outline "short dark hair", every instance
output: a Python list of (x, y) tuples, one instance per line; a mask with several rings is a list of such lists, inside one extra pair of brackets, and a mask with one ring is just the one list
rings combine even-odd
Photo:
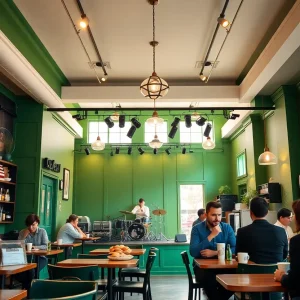
[(251, 200), (250, 205), (250, 210), (254, 215), (254, 216), (258, 218), (262, 218), (266, 216), (268, 213), (268, 204), (266, 200), (264, 198), (260, 197), (255, 197)]
[(25, 223), (27, 227), (31, 226), (34, 222), (37, 222), (38, 224), (40, 223), (40, 219), (39, 216), (38, 216), (35, 214), (31, 214), (27, 216), (25, 220)]
[(286, 208), (283, 208), (279, 210), (277, 214), (277, 219), (280, 220), (280, 217), (286, 218), (284, 217), (290, 217), (292, 212), (292, 211)]
[(222, 206), (220, 202), (215, 201), (211, 201), (207, 203), (206, 208), (206, 213), (208, 213), (211, 207), (212, 208), (222, 208)]
[(139, 201), (139, 203), (141, 203), (145, 201), (143, 198), (140, 198)]
[(296, 200), (292, 203), (292, 207), (295, 215), (296, 223), (296, 230), (297, 232), (300, 231), (300, 200)]
[(201, 208), (202, 209), (199, 209), (197, 213), (199, 217), (204, 214), (205, 214), (205, 209)]
[(76, 220), (77, 218), (78, 220), (78, 216), (74, 214), (72, 214), (68, 217), (67, 222), (68, 223), (69, 223)]

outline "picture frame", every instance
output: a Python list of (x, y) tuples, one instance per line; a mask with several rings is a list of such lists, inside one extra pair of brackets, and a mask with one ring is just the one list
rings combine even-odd
[(64, 184), (63, 180), (59, 180), (59, 190), (63, 190)]
[(63, 188), (62, 199), (65, 200), (69, 200), (69, 196), (70, 182), (70, 170), (66, 168), (64, 168), (63, 171)]

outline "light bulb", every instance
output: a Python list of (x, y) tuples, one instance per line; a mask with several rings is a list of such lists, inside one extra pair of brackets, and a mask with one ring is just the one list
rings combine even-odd
[(82, 29), (84, 29), (88, 26), (89, 22), (89, 21), (85, 14), (84, 13), (81, 17), (81, 19), (79, 23), (79, 24)]
[(96, 151), (100, 151), (104, 149), (105, 147), (105, 143), (101, 141), (100, 136), (98, 136), (96, 140), (96, 141), (91, 144), (91, 148)]
[(202, 144), (203, 149), (207, 150), (211, 150), (215, 148), (215, 143), (210, 139), (212, 138), (208, 137), (207, 138)]
[(277, 164), (277, 158), (272, 152), (271, 153), (267, 147), (266, 147), (264, 152), (259, 156), (258, 161), (259, 165), (270, 165)]

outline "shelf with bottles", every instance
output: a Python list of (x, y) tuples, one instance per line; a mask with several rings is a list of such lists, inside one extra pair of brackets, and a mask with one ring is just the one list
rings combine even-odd
[(4, 223), (2, 222), (8, 223), (12, 223), (14, 220), (14, 213), (13, 215), (14, 209), (14, 203), (12, 204), (8, 202), (7, 203), (3, 202), (5, 203), (0, 203), (0, 223)]

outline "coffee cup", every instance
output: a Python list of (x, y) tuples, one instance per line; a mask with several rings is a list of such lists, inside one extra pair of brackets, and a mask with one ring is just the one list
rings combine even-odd
[(57, 244), (60, 245), (62, 244), (62, 239), (57, 239)]
[(279, 262), (278, 264), (277, 262), (278, 270), (283, 271), (286, 273), (290, 270), (290, 263), (288, 262)]
[(88, 233), (86, 233), (86, 237), (89, 238), (90, 236), (90, 234)]
[(238, 263), (245, 264), (247, 264), (249, 259), (249, 257), (248, 253), (240, 252), (236, 255), (238, 255)]
[(31, 251), (32, 249), (32, 245), (34, 244), (30, 243), (26, 243), (26, 247), (27, 251)]
[(221, 260), (225, 260), (225, 243), (217, 243), (218, 259)]

